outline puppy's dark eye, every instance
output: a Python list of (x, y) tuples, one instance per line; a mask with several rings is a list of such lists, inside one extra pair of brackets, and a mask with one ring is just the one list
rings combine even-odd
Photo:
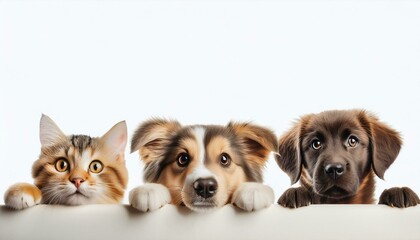
[(220, 164), (225, 167), (226, 167), (230, 166), (231, 162), (231, 159), (228, 154), (223, 153), (220, 158)]
[(320, 140), (316, 139), (312, 141), (311, 146), (314, 150), (317, 150), (321, 148), (322, 146), (322, 144)]
[(350, 136), (348, 139), (348, 146), (351, 147), (355, 147), (357, 146), (359, 142), (358, 138), (354, 136)]
[(182, 167), (186, 167), (189, 164), (190, 160), (190, 156), (186, 153), (181, 153), (178, 158), (177, 162), (178, 166)]

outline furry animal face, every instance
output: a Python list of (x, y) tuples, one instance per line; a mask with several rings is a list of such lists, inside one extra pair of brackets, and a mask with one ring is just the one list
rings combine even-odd
[(50, 118), (43, 115), (40, 126), (40, 136), (42, 147), (39, 159), (33, 165), (33, 175), (36, 186), (42, 191), (42, 202), (46, 204), (58, 204), (73, 205), (107, 203), (118, 203), (122, 198), (126, 187), (128, 174), (125, 165), (124, 154), (127, 138), (126, 122), (121, 122), (117, 124), (103, 136), (99, 138), (94, 138), (84, 135), (74, 135), (66, 136)]
[(267, 129), (250, 124), (242, 123), (231, 123), (226, 126), (203, 125), (181, 126), (178, 122), (158, 119), (146, 122), (140, 126), (133, 136), (131, 152), (139, 150), (142, 159), (145, 163), (144, 176), (146, 182), (157, 183), (164, 185), (169, 189), (171, 195), (172, 203), (178, 205), (183, 204), (191, 209), (200, 211), (222, 206), (230, 201), (233, 194), (240, 184), (250, 181), (255, 182), (262, 182), (262, 169), (271, 151), (275, 151), (277, 144), (274, 134)]
[(361, 183), (370, 171), (371, 167), (369, 163), (369, 136), (358, 119), (351, 116), (353, 114), (341, 113), (325, 112), (323, 116), (317, 117), (308, 122), (305, 127), (305, 131), (301, 138), (302, 140), (301, 145), (305, 162), (305, 170), (308, 176), (312, 176), (314, 192), (324, 197), (337, 198), (342, 198), (354, 195), (358, 190)]
[(307, 189), (311, 189), (317, 197), (312, 198), (319, 199), (319, 203), (373, 203), (374, 181), (372, 170), (382, 179), (385, 172), (397, 157), (402, 143), (400, 136), (397, 132), (378, 120), (374, 115), (362, 110), (342, 110), (340, 111), (327, 111), (317, 114), (311, 114), (303, 116), (290, 131), (280, 138), (279, 145), (279, 155), (275, 158), (280, 166), (290, 177), (293, 184), (300, 179), (303, 186)]

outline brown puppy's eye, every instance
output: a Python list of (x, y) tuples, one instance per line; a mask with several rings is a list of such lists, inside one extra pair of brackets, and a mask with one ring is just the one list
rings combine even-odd
[(103, 169), (104, 168), (102, 163), (98, 160), (95, 160), (91, 162), (89, 166), (89, 171), (95, 173), (100, 173)]
[(230, 155), (228, 155), (224, 153), (223, 153), (220, 158), (220, 164), (225, 167), (226, 167), (230, 166), (231, 162), (231, 160), (229, 156)]
[(357, 146), (359, 142), (358, 138), (354, 136), (350, 136), (348, 140), (348, 143), (349, 147), (355, 147)]
[(67, 160), (62, 158), (57, 160), (56, 159), (55, 166), (56, 170), (59, 172), (64, 172), (68, 170), (69, 168), (69, 164)]
[(178, 158), (177, 162), (178, 166), (183, 167), (187, 166), (189, 164), (190, 160), (190, 156), (186, 153), (181, 153)]
[(317, 150), (321, 148), (322, 144), (320, 140), (316, 139), (312, 141), (311, 147), (315, 150)]

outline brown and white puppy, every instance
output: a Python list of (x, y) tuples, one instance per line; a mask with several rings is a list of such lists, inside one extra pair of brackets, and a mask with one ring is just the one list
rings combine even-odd
[[(343, 110), (339, 111), (327, 111), (316, 114), (305, 115), (285, 134), (279, 139), (279, 153), (276, 160), (281, 169), (288, 174), (293, 185), (300, 179), (301, 186), (297, 188), (290, 188), (279, 198), (278, 203), (284, 207), (295, 208), (315, 204), (370, 204), (374, 203), (375, 174), (382, 179), (386, 170), (395, 160), (400, 150), (402, 143), (399, 133), (380, 121), (372, 114), (363, 110)], [(409, 207), (420, 203), (418, 196), (409, 187), (388, 189), (382, 193), (379, 203), (397, 207)]]
[(145, 185), (133, 189), (129, 195), (129, 201), (132, 206), (142, 211), (152, 211), (159, 208), (168, 203), (179, 205), (184, 205), (193, 210), (200, 211), (217, 208), (231, 202), (241, 208), (248, 211), (256, 210), (267, 207), (274, 202), (274, 194), (271, 188), (261, 183), (263, 179), (262, 171), (270, 152), (277, 150), (277, 141), (275, 135), (268, 129), (247, 123), (230, 123), (226, 126), (210, 125), (200, 125), (182, 126), (176, 121), (171, 121), (160, 119), (153, 119), (142, 124), (134, 134), (131, 144), (131, 152), (139, 150), (141, 159), (145, 162), (144, 175)]

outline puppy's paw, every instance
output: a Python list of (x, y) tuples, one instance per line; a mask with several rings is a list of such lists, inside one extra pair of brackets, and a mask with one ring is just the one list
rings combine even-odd
[(152, 211), (158, 209), (167, 204), (171, 201), (171, 197), (168, 189), (164, 186), (160, 184), (151, 183), (147, 183), (139, 187), (132, 189), (129, 194), (129, 202), (131, 206), (143, 212)]
[(40, 190), (35, 186), (31, 184), (23, 183), (19, 183), (11, 186), (5, 193), (4, 197), (5, 205), (10, 208), (14, 209), (19, 210), (25, 209), (31, 207), (40, 203), (42, 194)]
[(420, 204), (420, 200), (418, 196), (414, 191), (407, 187), (401, 187), (403, 188), (396, 187), (384, 190), (380, 197), (379, 202), (379, 204), (384, 204), (392, 207), (405, 208), (412, 206), (417, 206), (415, 205)]
[(272, 189), (268, 186), (258, 183), (249, 182), (247, 183), (243, 183), (236, 191), (233, 196), (232, 203), (238, 207), (246, 211), (254, 211), (269, 207), (274, 201), (274, 193)]
[(302, 187), (297, 187), (299, 188), (290, 188), (284, 192), (278, 201), (278, 204), (284, 207), (291, 208), (297, 208), (310, 205), (312, 201), (311, 195), (308, 190)]

